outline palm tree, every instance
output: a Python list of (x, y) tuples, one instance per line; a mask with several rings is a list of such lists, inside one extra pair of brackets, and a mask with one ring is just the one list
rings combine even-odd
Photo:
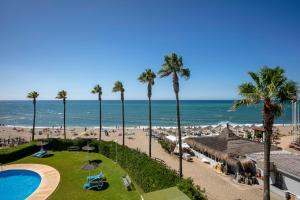
[(152, 127), (151, 110), (151, 103), (152, 89), (152, 85), (154, 85), (154, 79), (156, 78), (156, 74), (150, 69), (146, 69), (139, 77), (138, 80), (142, 83), (147, 83), (148, 85), (148, 97), (149, 115), (149, 157), (151, 157), (151, 145), (152, 131)]
[(60, 90), (62, 91), (59, 91), (56, 98), (58, 99), (62, 99), (63, 100), (64, 108), (64, 139), (66, 139), (66, 106), (67, 92), (64, 90)]
[(39, 93), (35, 91), (31, 91), (33, 92), (28, 93), (27, 98), (33, 99), (34, 110), (33, 121), (32, 136), (32, 141), (34, 141), (35, 129), (36, 113), (36, 100), (39, 95)]
[(125, 127), (124, 112), (124, 94), (125, 90), (123, 86), (122, 82), (118, 81), (116, 81), (114, 86), (112, 92), (120, 92), (121, 96), (122, 108), (122, 117), (123, 133), (123, 139), (122, 144), (124, 147), (125, 143)]
[(171, 54), (164, 57), (164, 61), (162, 69), (158, 72), (160, 78), (166, 77), (170, 75), (172, 76), (173, 83), (173, 87), (175, 94), (176, 98), (176, 102), (177, 122), (178, 132), (179, 152), (179, 176), (182, 177), (182, 143), (181, 132), (180, 119), (179, 98), (179, 83), (178, 76), (183, 77), (187, 79), (189, 79), (190, 75), (190, 70), (187, 68), (183, 66), (183, 61), (181, 56), (179, 56), (175, 53), (171, 53)]
[(284, 102), (291, 100), (297, 97), (298, 89), (296, 83), (288, 80), (283, 69), (279, 67), (274, 68), (270, 68), (265, 65), (258, 73), (250, 72), (248, 73), (254, 82), (243, 83), (239, 87), (239, 93), (243, 98), (243, 99), (236, 101), (233, 106), (233, 109), (236, 109), (242, 106), (263, 103), (262, 113), (265, 138), (264, 143), (264, 200), (270, 200), (270, 187), (269, 183), (270, 171), (270, 158), (271, 140), (273, 123), (275, 118), (281, 115), (283, 110)]
[(101, 141), (101, 137), (102, 123), (102, 107), (101, 103), (102, 99), (101, 97), (102, 93), (102, 88), (98, 83), (93, 89), (91, 92), (93, 94), (98, 94), (99, 108), (99, 141)]

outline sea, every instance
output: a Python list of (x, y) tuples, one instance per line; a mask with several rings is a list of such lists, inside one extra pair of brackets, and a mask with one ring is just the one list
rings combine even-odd
[[(231, 110), (234, 100), (180, 100), (181, 126), (202, 126), (223, 124), (230, 123), (234, 125), (243, 125), (262, 124), (262, 104), (247, 107), (243, 107), (235, 111)], [(66, 106), (66, 127), (99, 127), (99, 102), (95, 100), (68, 100)], [(14, 101), (5, 101), (3, 99), (0, 103), (0, 125), (23, 127), (31, 127), (33, 118), (33, 105), (32, 101), (22, 101), (18, 100)], [(38, 100), (37, 105), (36, 126), (41, 128), (46, 127), (59, 127), (63, 125), (63, 105), (62, 101), (56, 100)], [(176, 102), (171, 100), (152, 100), (152, 125), (155, 127), (176, 127)], [(144, 100), (127, 100), (125, 103), (125, 127), (146, 127), (148, 124), (148, 101)], [(117, 100), (104, 100), (102, 103), (102, 119), (103, 127), (111, 128), (122, 125), (121, 102)], [(286, 104), (283, 115), (275, 120), (276, 124), (292, 124), (292, 117), (291, 104)]]

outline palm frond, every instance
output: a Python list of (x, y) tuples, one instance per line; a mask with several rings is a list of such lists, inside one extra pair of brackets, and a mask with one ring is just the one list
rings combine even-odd
[(240, 95), (247, 98), (252, 98), (261, 99), (260, 94), (256, 87), (251, 83), (243, 83), (245, 84), (241, 84), (238, 89), (239, 89), (239, 95)]
[(146, 77), (146, 73), (144, 71), (138, 78), (139, 81), (143, 83), (146, 83), (147, 81)]
[(113, 88), (112, 92), (124, 92), (125, 90), (121, 81), (116, 81)]
[(288, 101), (292, 100), (297, 99), (297, 96), (299, 92), (299, 90), (297, 86), (296, 82), (292, 81), (287, 81), (285, 84), (280, 87), (277, 94), (276, 95), (277, 99), (276, 99), (277, 101), (282, 103)]
[(190, 77), (190, 70), (187, 68), (181, 68), (179, 74), (180, 76), (186, 78), (184, 79), (189, 79)]
[(155, 77), (156, 79), (156, 74), (150, 69), (146, 69), (138, 78), (138, 80), (142, 83), (151, 83), (153, 86), (154, 82)]
[(67, 92), (64, 90), (60, 90), (62, 91), (59, 91), (56, 98), (59, 99), (66, 99), (67, 97)]
[(169, 76), (172, 72), (172, 70), (168, 68), (163, 68), (159, 70), (158, 73), (159, 77), (162, 78)]
[(242, 100), (238, 100), (234, 101), (234, 103), (231, 109), (234, 110), (235, 110), (243, 106), (247, 106), (255, 104), (257, 104), (260, 102), (256, 100), (258, 99), (254, 100), (256, 99), (240, 99)]
[(190, 76), (190, 71), (189, 69), (184, 67), (183, 62), (182, 56), (177, 55), (174, 51), (173, 53), (164, 57), (164, 63), (162, 64), (163, 68), (158, 72), (158, 74), (160, 77), (161, 78), (171, 75), (173, 73), (179, 74), (180, 76), (186, 78), (187, 80)]
[(260, 87), (261, 83), (260, 82), (259, 74), (258, 74), (254, 72), (248, 72), (248, 73), (254, 82), (256, 83), (257, 87)]
[(282, 115), (283, 111), (283, 104), (279, 103), (277, 104), (272, 104), (272, 111), (274, 115), (274, 116), (278, 117)]
[(95, 86), (94, 87), (91, 92), (93, 94), (98, 94), (102, 95), (102, 87), (98, 84)]
[(27, 98), (36, 99), (39, 95), (39, 93), (35, 91), (31, 91), (33, 92), (28, 93)]

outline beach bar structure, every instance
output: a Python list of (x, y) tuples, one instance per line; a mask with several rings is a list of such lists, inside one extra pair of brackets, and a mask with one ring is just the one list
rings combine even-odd
[[(204, 155), (218, 162), (224, 163), (227, 167), (227, 172), (234, 174), (241, 174), (250, 173), (254, 176), (256, 175), (256, 171), (255, 166), (252, 160), (246, 159), (246, 155), (264, 151), (264, 144), (259, 142), (243, 138), (238, 136), (234, 134), (232, 130), (228, 126), (222, 130), (220, 134), (216, 136), (212, 136), (192, 137), (185, 140), (186, 143), (190, 145), (190, 147), (199, 153)], [(272, 146), (270, 150), (278, 150), (278, 147)]]

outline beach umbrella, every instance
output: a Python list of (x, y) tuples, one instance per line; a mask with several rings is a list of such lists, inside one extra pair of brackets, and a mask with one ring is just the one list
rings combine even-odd
[(95, 147), (87, 145), (83, 147), (82, 146), (82, 150), (86, 151), (90, 152), (88, 151), (92, 151), (96, 148)]
[(84, 164), (81, 168), (82, 170), (86, 170), (87, 171), (96, 169), (98, 167), (98, 163), (90, 161), (88, 163)]
[(90, 162), (90, 160), (88, 163), (84, 164), (81, 168), (82, 170), (89, 171), (89, 175), (90, 175), (90, 171), (91, 171), (97, 168), (98, 166), (98, 164), (94, 162)]
[(83, 147), (82, 146), (82, 150), (89, 152), (94, 150), (95, 148), (95, 147), (87, 145)]

